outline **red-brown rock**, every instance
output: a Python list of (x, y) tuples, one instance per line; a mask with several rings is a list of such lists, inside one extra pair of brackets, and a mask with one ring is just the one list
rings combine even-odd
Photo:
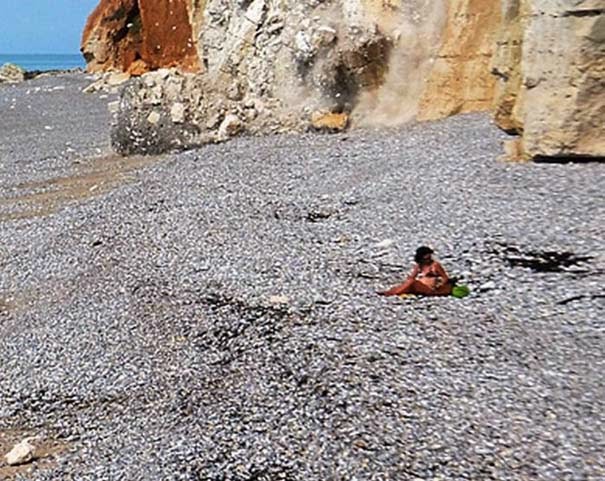
[(196, 43), (189, 19), (188, 0), (159, 1), (155, 0), (102, 0), (89, 17), (83, 33), (81, 50), (87, 62), (87, 70), (93, 72), (112, 70), (124, 71), (134, 75), (139, 75), (148, 71), (164, 67), (176, 67), (185, 71), (200, 71)]

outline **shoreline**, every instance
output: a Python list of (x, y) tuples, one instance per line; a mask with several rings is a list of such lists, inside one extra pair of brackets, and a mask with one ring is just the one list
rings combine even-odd
[(78, 68), (63, 69), (41, 70), (26, 70), (25, 76), (25, 80), (31, 80), (43, 76), (49, 76), (65, 74), (80, 74), (78, 73), (87, 74), (85, 68), (76, 67)]

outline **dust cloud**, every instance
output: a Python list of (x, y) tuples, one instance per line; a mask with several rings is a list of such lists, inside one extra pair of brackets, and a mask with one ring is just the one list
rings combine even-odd
[(388, 69), (383, 82), (378, 88), (361, 93), (352, 114), (352, 121), (359, 126), (393, 126), (414, 120), (426, 81), (431, 73), (435, 59), (441, 46), (442, 36), (447, 18), (447, 4), (445, 0), (403, 0), (399, 2), (391, 1), (391, 11), (387, 14), (383, 8), (374, 18), (382, 32), (392, 39), (393, 44), (388, 63)]

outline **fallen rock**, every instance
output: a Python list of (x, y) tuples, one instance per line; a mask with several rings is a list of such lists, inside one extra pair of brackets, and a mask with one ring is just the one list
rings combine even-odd
[(122, 155), (141, 154), (158, 154), (195, 146), (210, 142), (204, 125), (208, 118), (207, 106), (202, 101), (209, 94), (205, 83), (194, 74), (182, 74), (176, 70), (161, 69), (141, 76), (133, 78), (122, 89), (119, 108), (113, 119), (111, 138), (113, 148)]
[(101, 79), (95, 81), (83, 89), (82, 92), (86, 94), (91, 94), (101, 90), (104, 88), (104, 81)]
[(173, 123), (175, 123), (179, 124), (184, 122), (185, 118), (185, 107), (183, 103), (180, 102), (176, 102), (172, 107), (170, 113), (171, 118)]
[(220, 126), (222, 119), (222, 115), (218, 112), (210, 116), (205, 125), (208, 130), (212, 130), (217, 128)]
[(124, 72), (110, 72), (104, 79), (105, 84), (110, 87), (118, 86), (124, 83), (129, 80), (131, 74)]
[(120, 72), (108, 72), (85, 88), (83, 89), (83, 93), (107, 92), (116, 93), (117, 87), (127, 82), (131, 77), (130, 73)]
[(224, 119), (219, 127), (218, 136), (218, 141), (224, 141), (239, 134), (243, 128), (243, 124), (239, 117), (232, 114), (228, 114)]
[(155, 125), (160, 121), (161, 117), (161, 116), (158, 111), (153, 111), (148, 115), (147, 120), (150, 124)]
[(35, 448), (27, 439), (15, 445), (10, 452), (5, 455), (6, 463), (10, 466), (14, 466), (28, 463), (35, 459)]
[(320, 112), (314, 112), (311, 117), (311, 126), (316, 130), (334, 132), (339, 132), (344, 130), (347, 128), (349, 121), (349, 115), (346, 113)]
[(118, 113), (119, 109), (119, 106), (120, 102), (118, 101), (108, 102), (108, 110), (111, 114), (115, 114)]
[(26, 71), (18, 65), (7, 63), (0, 68), (0, 83), (6, 82), (7, 83), (18, 83), (24, 81), (26, 77)]

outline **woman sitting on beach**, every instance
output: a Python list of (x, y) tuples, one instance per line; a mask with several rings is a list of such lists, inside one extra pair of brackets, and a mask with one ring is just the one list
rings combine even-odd
[(382, 291), (378, 292), (379, 295), (390, 296), (406, 294), (415, 294), (429, 296), (442, 296), (449, 295), (452, 290), (452, 284), (446, 272), (439, 262), (432, 259), (433, 250), (426, 246), (421, 246), (416, 250), (415, 259), (416, 265), (406, 280), (406, 281), (386, 291)]

